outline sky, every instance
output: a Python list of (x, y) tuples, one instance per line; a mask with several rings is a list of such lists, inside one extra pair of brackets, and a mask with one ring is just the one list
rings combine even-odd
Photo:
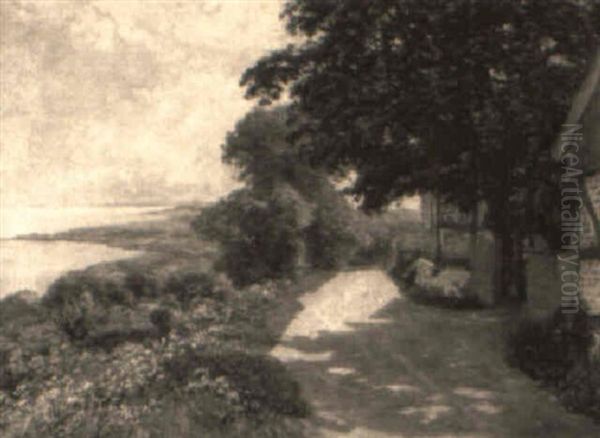
[(242, 72), (262, 55), (286, 43), (286, 36), (279, 18), (280, 0), (142, 1), (119, 0), (77, 1), (40, 0), (29, 2), (0, 0), (1, 11), (0, 44), (0, 202), (3, 207), (30, 205), (66, 206), (111, 203), (167, 201), (172, 203), (190, 200), (210, 201), (222, 196), (236, 186), (234, 171), (220, 162), (220, 147), (226, 134), (254, 103), (245, 100), (238, 81)]

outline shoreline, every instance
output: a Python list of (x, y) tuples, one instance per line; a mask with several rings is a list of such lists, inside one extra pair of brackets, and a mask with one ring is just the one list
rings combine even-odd
[[(227, 426), (225, 430), (232, 433), (241, 428), (242, 435), (261, 436), (263, 431), (278, 431), (277, 436), (298, 436), (305, 426), (309, 410), (298, 392), (291, 392), (296, 384), (283, 366), (268, 354), (293, 316), (302, 308), (296, 297), (322, 282), (330, 273), (301, 276), (298, 282), (274, 281), (242, 290), (234, 288), (225, 277), (213, 269), (219, 250), (217, 245), (198, 238), (191, 225), (200, 208), (175, 209), (153, 221), (74, 229), (58, 233), (25, 235), (10, 239), (14, 242), (60, 242), (94, 244), (144, 251), (133, 258), (102, 262), (61, 274), (62, 278), (48, 300), (28, 301), (26, 294), (0, 307), (0, 358), (9, 358), (8, 372), (0, 373), (0, 430), (2, 435), (26, 430), (28, 435), (39, 435), (42, 430), (58, 431), (69, 436), (81, 427), (78, 407), (92, 399), (100, 401), (83, 416), (83, 424), (91, 418), (116, 418), (123, 406), (139, 420), (136, 427), (151, 431), (172, 430), (172, 409), (177, 409), (182, 419), (206, 436), (224, 428), (204, 419), (213, 417), (216, 408), (235, 421), (235, 426)], [(54, 414), (36, 422), (29, 420), (44, 410), (49, 398)], [(138, 410), (139, 405), (150, 406), (149, 410)], [(235, 394), (230, 398), (223, 398), (223, 394)], [(265, 427), (260, 421), (269, 418)], [(227, 372), (225, 379), (218, 372)]]
[[(163, 271), (177, 265), (190, 265), (212, 252), (211, 245), (196, 238), (190, 224), (194, 216), (199, 213), (201, 207), (186, 206), (184, 207), (170, 207), (164, 210), (148, 213), (154, 216), (149, 220), (135, 220), (125, 223), (75, 228), (55, 233), (31, 233), (0, 239), (1, 243), (29, 242), (42, 244), (63, 243), (95, 245), (107, 248), (136, 253), (129, 256), (97, 260), (83, 266), (71, 268), (67, 263), (64, 270), (57, 274), (53, 281), (70, 272), (86, 272), (109, 276), (124, 266), (133, 266), (143, 269)], [(34, 286), (18, 288), (1, 296), (0, 300), (26, 290), (33, 290), (40, 298), (47, 292), (47, 286), (41, 290)], [(36, 282), (34, 273), (32, 283)]]
[(48, 233), (40, 233), (36, 232), (17, 235), (13, 237), (1, 238), (0, 241), (12, 241), (55, 242), (60, 241), (94, 243), (127, 250), (146, 251), (153, 251), (153, 245), (160, 241), (165, 241), (168, 237), (172, 237), (172, 231), (177, 231), (177, 234), (183, 234), (190, 225), (184, 222), (192, 219), (201, 210), (201, 206), (176, 206), (166, 208), (162, 210), (145, 213), (152, 218), (148, 220), (134, 220), (127, 222), (95, 226), (76, 227), (63, 231)]

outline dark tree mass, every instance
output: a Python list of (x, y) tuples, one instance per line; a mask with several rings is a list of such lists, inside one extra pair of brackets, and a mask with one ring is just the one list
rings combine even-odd
[[(283, 14), (288, 30), (298, 41), (263, 58), (245, 72), (240, 82), (247, 87), (247, 97), (259, 97), (264, 105), (290, 92), (298, 121), (294, 141), (312, 162), (336, 172), (354, 170), (359, 174), (353, 189), (365, 209), (378, 209), (403, 194), (430, 191), (466, 210), (484, 200), (489, 212), (487, 223), (504, 249), (504, 258), (511, 258), (517, 243), (528, 233), (541, 232), (552, 244), (554, 223), (548, 211), (549, 200), (555, 200), (557, 171), (551, 159), (551, 148), (565, 120), (573, 93), (581, 82), (600, 38), (600, 1), (518, 0), (487, 1), (477, 0), (432, 1), (412, 0), (344, 1), (288, 0)], [(504, 287), (510, 280), (512, 269), (504, 269)]]

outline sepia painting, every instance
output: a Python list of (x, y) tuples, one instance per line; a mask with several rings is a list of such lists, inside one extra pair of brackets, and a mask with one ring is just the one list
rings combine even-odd
[(265, 438), (351, 437), (356, 438), (600, 438), (600, 0), (0, 0), (0, 437)]

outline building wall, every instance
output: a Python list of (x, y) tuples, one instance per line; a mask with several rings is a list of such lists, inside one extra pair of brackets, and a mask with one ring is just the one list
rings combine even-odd
[(600, 85), (590, 102), (583, 120), (584, 128), (584, 134), (587, 159), (586, 166), (588, 170), (600, 170), (600, 89)]
[(435, 228), (437, 217), (437, 209), (439, 208), (440, 211), (439, 216), (441, 225), (449, 225), (468, 226), (470, 219), (469, 215), (463, 212), (455, 206), (449, 203), (442, 202), (438, 203), (433, 195), (428, 193), (421, 196), (421, 220), (427, 229)]
[[(597, 258), (597, 251), (592, 257), (581, 261), (580, 272), (580, 283), (581, 293), (585, 301), (590, 314), (595, 315), (600, 315), (600, 259)], [(596, 214), (600, 217), (600, 172), (586, 179), (586, 183)], [(583, 226), (582, 249), (590, 249), (594, 247), (594, 232), (591, 221), (591, 216), (587, 213), (583, 215)]]
[[(594, 205), (595, 214), (600, 217), (600, 171), (594, 175), (586, 179), (586, 186), (592, 202)], [(591, 248), (594, 244), (594, 230), (592, 224), (592, 219), (586, 209), (582, 209), (582, 221), (583, 225), (582, 244), (582, 248)]]
[[(421, 195), (420, 209), (421, 221), (427, 229), (435, 228), (437, 216), (437, 208), (440, 208), (440, 224), (443, 228), (445, 226), (452, 227), (468, 227), (471, 221), (471, 217), (469, 213), (465, 213), (453, 204), (446, 202), (436, 202), (435, 196), (430, 193)], [(486, 212), (485, 205), (480, 202), (478, 216), (478, 224), (480, 228), (483, 226)]]
[(580, 288), (588, 310), (591, 315), (600, 315), (600, 259), (585, 259), (581, 261), (580, 272)]

